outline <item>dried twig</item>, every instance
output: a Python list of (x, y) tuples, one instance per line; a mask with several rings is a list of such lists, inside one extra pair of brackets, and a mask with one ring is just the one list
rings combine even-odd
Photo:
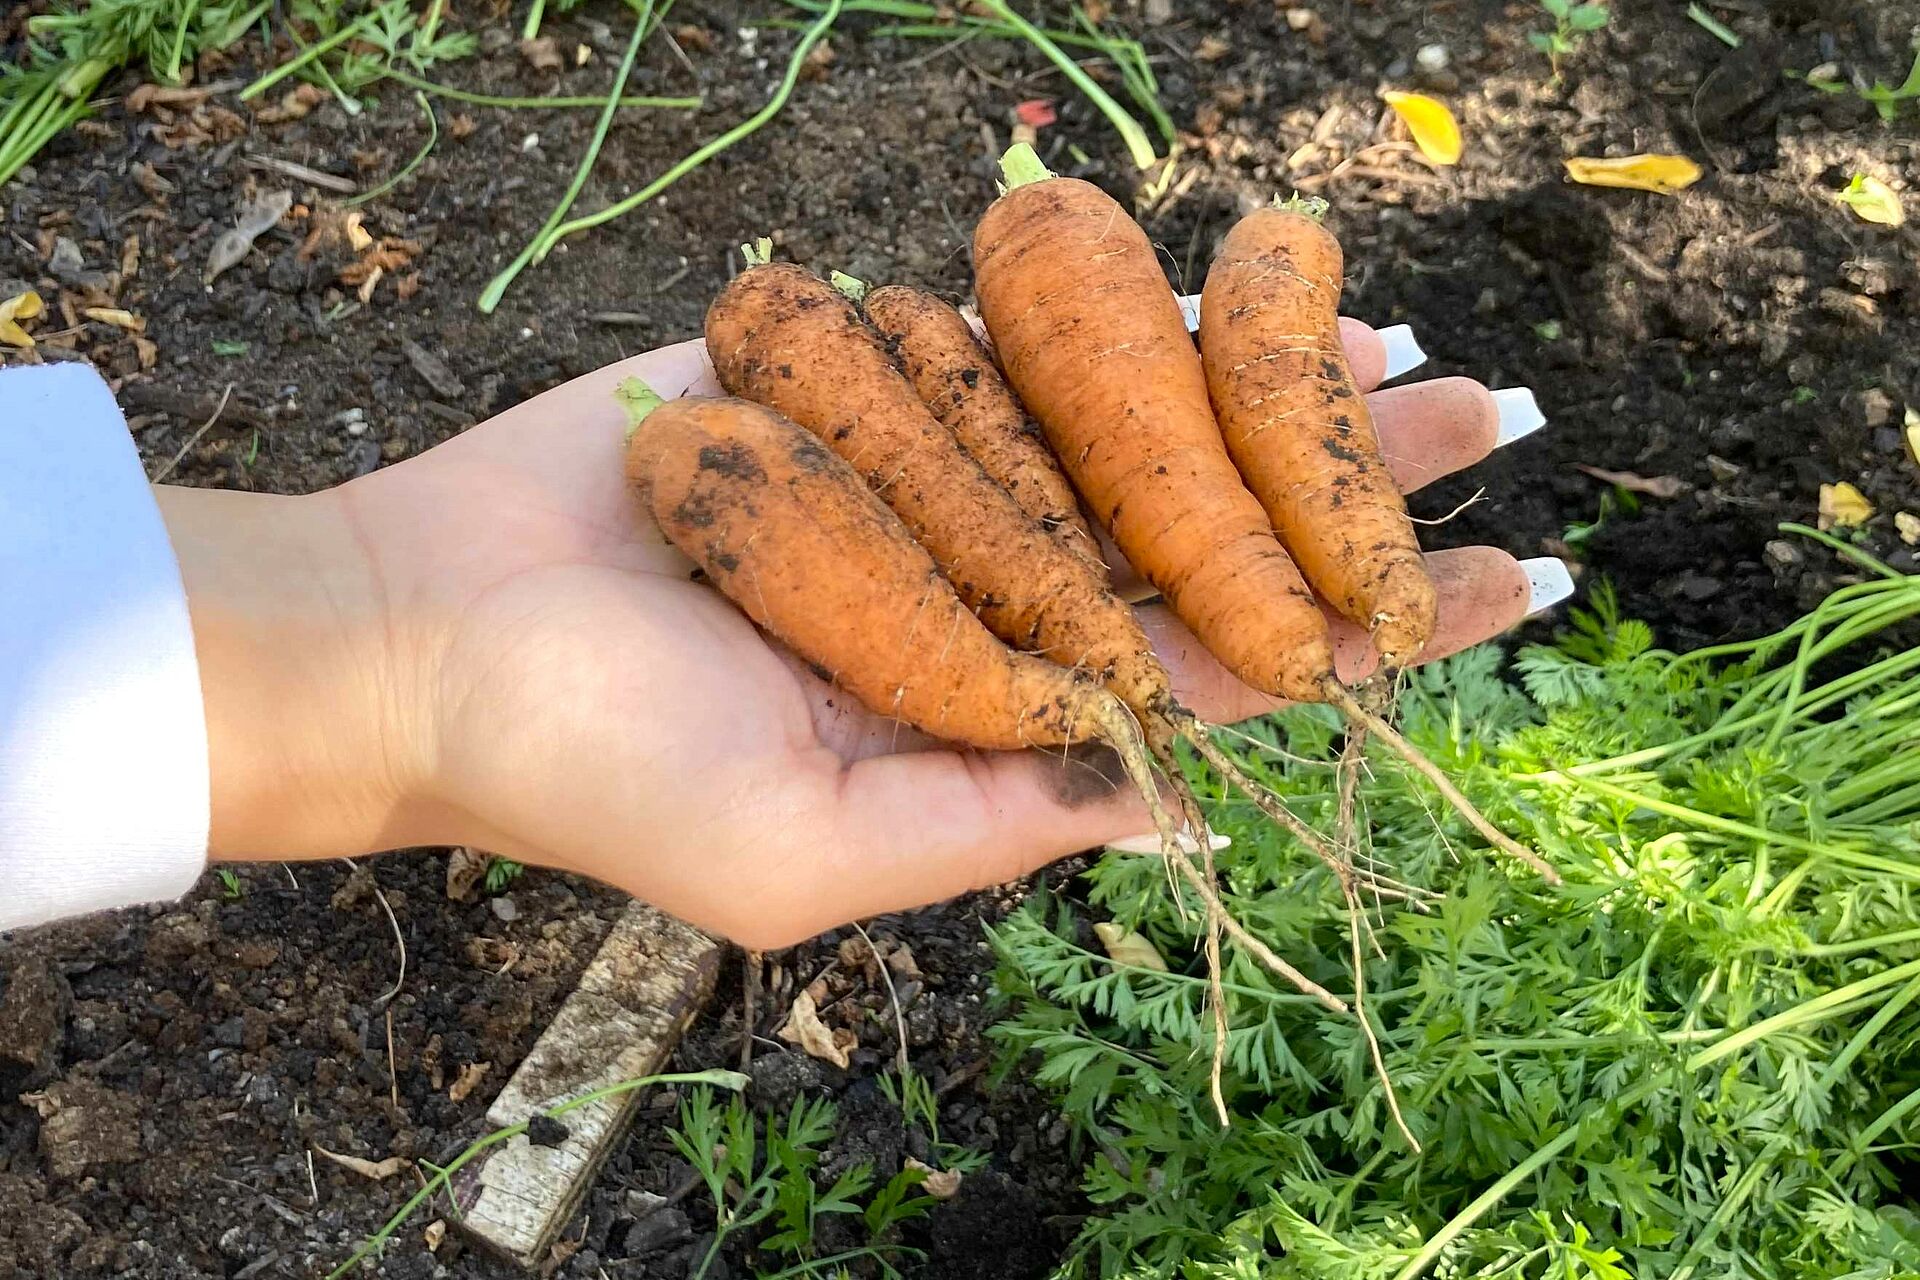
[(160, 470), (152, 479), (151, 483), (158, 484), (171, 474), (186, 455), (215, 424), (220, 419), (234, 388), (234, 384), (229, 383), (213, 413), (188, 439), (174, 456)]

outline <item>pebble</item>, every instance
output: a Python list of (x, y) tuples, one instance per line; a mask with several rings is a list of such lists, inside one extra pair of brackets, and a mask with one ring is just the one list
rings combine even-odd
[(1709, 454), (1706, 459), (1707, 466), (1717, 482), (1724, 482), (1730, 481), (1742, 474), (1743, 468), (1717, 455)]
[(1803, 560), (1803, 554), (1797, 547), (1784, 540), (1770, 540), (1765, 547), (1765, 558), (1777, 568), (1789, 568), (1799, 565)]
[(1421, 71), (1431, 74), (1435, 74), (1447, 70), (1450, 65), (1450, 52), (1445, 45), (1436, 43), (1423, 46), (1416, 52), (1414, 61)]
[(1866, 427), (1875, 428), (1884, 426), (1890, 422), (1893, 416), (1895, 405), (1891, 396), (1881, 388), (1875, 387), (1863, 391), (1859, 396)]
[(511, 895), (503, 895), (489, 900), (489, 907), (492, 913), (496, 918), (505, 923), (510, 923), (518, 919), (521, 914)]

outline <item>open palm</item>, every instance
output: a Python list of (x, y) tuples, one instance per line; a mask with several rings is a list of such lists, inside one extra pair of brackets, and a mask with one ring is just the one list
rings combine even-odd
[[(663, 394), (718, 394), (699, 342), (660, 349), (593, 373), (521, 405), (424, 455), (336, 490), (392, 608), (415, 621), (418, 683), (428, 691), (433, 793), (455, 814), (461, 842), (608, 881), (695, 924), (760, 948), (790, 944), (834, 924), (1006, 881), (1063, 855), (1151, 828), (1138, 801), (1107, 781), (1099, 756), (955, 751), (862, 709), (761, 633), (717, 592), (689, 578), (690, 563), (665, 543), (621, 479), (625, 419), (611, 392), (620, 379), (638, 375)], [(1408, 489), (1470, 464), (1494, 446), (1498, 414), (1487, 391), (1463, 379), (1447, 379), (1372, 396), (1385, 451)], [(1504, 552), (1475, 547), (1431, 557), (1443, 604), (1434, 657), (1492, 637), (1525, 615), (1527, 576)], [(1241, 719), (1277, 705), (1229, 677), (1161, 607), (1147, 605), (1142, 616), (1187, 703), (1209, 720)], [(1349, 324), (1344, 331), (1362, 385), (1377, 385), (1384, 360), (1372, 330)], [(1342, 626), (1342, 659), (1359, 668), (1368, 649), (1364, 638)]]

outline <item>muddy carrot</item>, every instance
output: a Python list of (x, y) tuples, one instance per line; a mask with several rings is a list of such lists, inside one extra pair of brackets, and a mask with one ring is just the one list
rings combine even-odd
[(1212, 265), (1202, 293), (1199, 339), (1211, 399), (1229, 454), (1313, 589), (1345, 617), (1368, 630), (1387, 667), (1407, 666), (1432, 638), (1438, 601), (1402, 496), (1391, 479), (1366, 403), (1352, 377), (1338, 331), (1338, 308), (1343, 269), (1341, 246), (1308, 205), (1292, 204), (1255, 211), (1233, 226)]

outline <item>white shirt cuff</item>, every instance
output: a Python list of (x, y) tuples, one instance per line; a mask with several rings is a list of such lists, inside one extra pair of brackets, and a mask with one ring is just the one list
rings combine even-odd
[(184, 587), (170, 540), (123, 418), (107, 385), (89, 365), (59, 364), (0, 371), (0, 930), (91, 911), (181, 896), (204, 868), (209, 820), (209, 778), (204, 709)]

